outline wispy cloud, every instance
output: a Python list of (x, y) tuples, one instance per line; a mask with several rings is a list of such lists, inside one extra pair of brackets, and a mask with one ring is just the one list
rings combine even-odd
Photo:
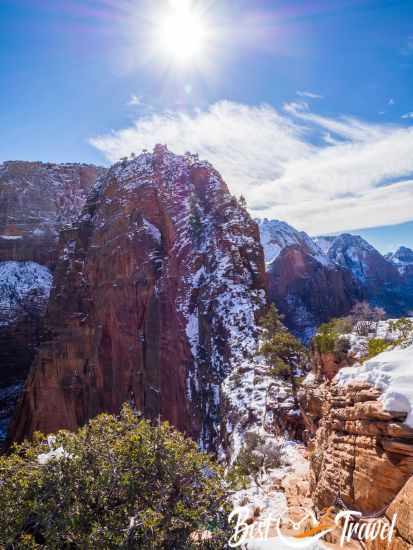
[(401, 116), (402, 119), (413, 119), (413, 112), (409, 112)]
[(168, 144), (171, 150), (180, 153), (190, 150), (209, 160), (223, 175), (233, 193), (244, 195), (253, 214), (282, 219), (311, 233), (324, 233), (400, 223), (411, 220), (413, 216), (413, 127), (369, 123), (353, 117), (323, 117), (311, 111), (305, 102), (286, 103), (283, 113), (268, 105), (251, 106), (225, 101), (211, 105), (208, 110), (191, 112), (165, 112), (139, 118), (132, 127), (91, 139), (91, 143), (113, 161), (144, 148), (150, 149), (158, 142)]
[(392, 106), (393, 104), (394, 106), (395, 102), (394, 98), (390, 98), (388, 101), (388, 105)]
[(128, 104), (130, 106), (139, 106), (143, 104), (143, 99), (141, 96), (134, 94), (132, 94), (129, 99)]
[(320, 95), (319, 94), (307, 91), (297, 91), (296, 94), (301, 97), (313, 99), (323, 99), (324, 96)]

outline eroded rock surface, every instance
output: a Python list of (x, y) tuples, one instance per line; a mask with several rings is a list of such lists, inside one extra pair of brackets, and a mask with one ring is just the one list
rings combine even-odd
[(157, 146), (153, 154), (145, 153), (131, 161), (116, 164), (99, 183), (90, 197), (78, 225), (62, 233), (61, 248), (47, 321), (53, 334), (48, 343), (42, 346), (25, 389), (24, 396), (13, 427), (12, 437), (19, 440), (37, 430), (52, 432), (59, 428), (74, 429), (101, 411), (117, 412), (124, 401), (130, 401), (149, 418), (167, 419), (178, 428), (194, 437), (206, 448), (216, 448), (219, 429), (222, 381), (241, 361), (253, 356), (257, 345), (256, 317), (265, 304), (265, 277), (264, 260), (256, 224), (229, 193), (226, 185), (212, 166), (190, 155), (176, 157), (164, 147)]
[(404, 414), (383, 411), (382, 406), (377, 400), (381, 393), (367, 385), (338, 386), (333, 384), (325, 389), (322, 400), (321, 418), (316, 436), (311, 445), (311, 458), (313, 478), (313, 498), (317, 506), (321, 508), (331, 505), (339, 493), (348, 506), (364, 512), (376, 512), (388, 505), (413, 473), (413, 430), (403, 424)]
[(72, 164), (61, 165), (30, 162), (11, 161), (0, 164), (0, 440), (4, 438), (11, 415), (37, 348), (43, 337), (43, 318), (46, 310), (52, 283), (52, 274), (57, 258), (59, 232), (63, 224), (69, 223), (77, 217), (85, 203), (87, 194), (103, 170), (93, 166)]

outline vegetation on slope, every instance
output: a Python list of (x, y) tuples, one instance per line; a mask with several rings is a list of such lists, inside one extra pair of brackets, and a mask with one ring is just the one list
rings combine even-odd
[[(125, 407), (118, 418), (105, 414), (99, 416), (75, 433), (61, 431), (46, 440), (41, 434), (36, 434), (35, 440), (15, 447), (10, 455), (0, 457), (0, 547), (5, 548), (30, 548), (71, 549), (98, 548), (107, 549), (132, 548), (159, 549), (224, 548), (228, 535), (225, 531), (227, 514), (223, 507), (227, 497), (227, 490), (222, 471), (209, 456), (198, 451), (196, 444), (165, 423), (155, 427)], [(197, 535), (208, 533), (206, 540)]]
[(305, 354), (305, 348), (284, 326), (280, 315), (276, 307), (272, 304), (268, 311), (261, 320), (260, 325), (264, 330), (263, 337), (263, 341), (260, 352), (272, 366), (271, 374), (275, 377), (279, 377), (288, 380), (294, 380), (297, 376), (297, 370)]

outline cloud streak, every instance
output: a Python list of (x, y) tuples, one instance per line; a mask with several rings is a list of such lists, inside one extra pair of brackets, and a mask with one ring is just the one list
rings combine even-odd
[(140, 118), (131, 127), (91, 139), (91, 143), (113, 161), (144, 148), (150, 149), (158, 142), (168, 144), (171, 150), (182, 154), (187, 151), (198, 152), (202, 158), (209, 160), (222, 174), (234, 194), (245, 196), (253, 215), (283, 219), (297, 227), (313, 234), (334, 232), (401, 223), (413, 219), (413, 127), (371, 124), (353, 117), (324, 117), (310, 111), (308, 105), (302, 101), (286, 104), (281, 112), (268, 105), (250, 106), (221, 100), (205, 111), (185, 112), (164, 112)]
[(323, 99), (324, 96), (312, 92), (306, 91), (297, 91), (296, 94), (301, 97), (305, 98), (314, 99)]

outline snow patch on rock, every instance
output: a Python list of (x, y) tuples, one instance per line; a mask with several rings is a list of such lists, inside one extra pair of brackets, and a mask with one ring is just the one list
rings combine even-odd
[(5, 262), (0, 262), (0, 326), (7, 326), (16, 321), (19, 315), (28, 313), (33, 314), (42, 313), (46, 307), (49, 297), (53, 278), (49, 269), (34, 262), (21, 262), (7, 261)]
[(362, 366), (344, 368), (336, 375), (336, 383), (343, 385), (361, 382), (367, 383), (383, 392), (379, 400), (383, 403), (384, 410), (394, 412), (406, 413), (407, 416), (405, 422), (408, 426), (413, 428), (413, 343), (405, 347), (398, 347), (389, 351), (385, 351), (374, 358), (365, 362)]

